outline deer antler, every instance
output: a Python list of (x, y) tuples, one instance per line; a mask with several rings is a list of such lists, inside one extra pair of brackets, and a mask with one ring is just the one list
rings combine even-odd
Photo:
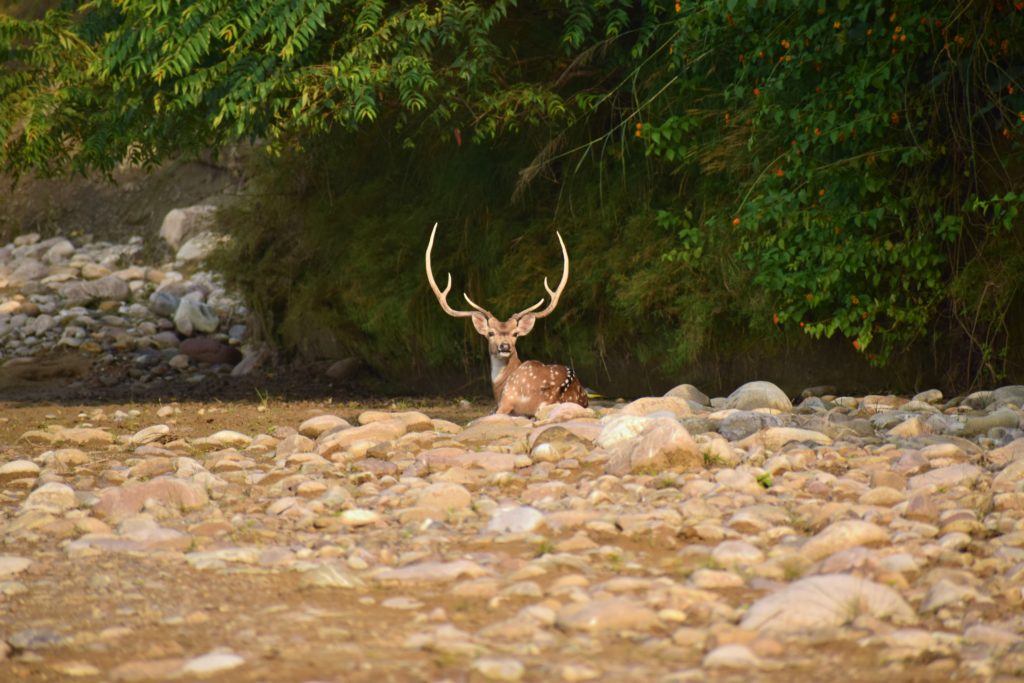
[(550, 302), (545, 309), (536, 313), (532, 312), (543, 304), (543, 297), (539, 302), (517, 314), (513, 317), (519, 318), (525, 315), (531, 315), (535, 318), (541, 318), (551, 314), (555, 309), (568, 281), (569, 273), (569, 258), (566, 246), (559, 232), (555, 231), (560, 243), (563, 256), (563, 273), (559, 284), (556, 290), (552, 291), (548, 283), (547, 276), (544, 280), (544, 287), (550, 297)]
[(425, 259), (426, 271), (429, 284), (444, 311), (449, 315), (453, 317), (469, 317), (478, 316), (482, 314), (487, 317), (493, 317), (489, 312), (474, 303), (464, 294), (467, 301), (477, 310), (475, 311), (462, 311), (451, 308), (447, 301), (447, 297), (452, 285), (451, 275), (449, 272), (446, 288), (442, 291), (437, 285), (432, 272), (431, 261), (431, 254), (438, 223), (435, 223), (426, 250)]

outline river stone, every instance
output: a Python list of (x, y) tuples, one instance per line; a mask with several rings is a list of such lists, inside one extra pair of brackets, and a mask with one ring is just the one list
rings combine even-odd
[(507, 657), (499, 658), (491, 657), (477, 659), (472, 665), (472, 669), (488, 680), (501, 681), (519, 681), (525, 673), (525, 667), (519, 660)]
[(508, 533), (524, 533), (533, 532), (544, 523), (545, 518), (543, 513), (531, 506), (517, 506), (496, 511), (488, 523), (487, 531), (501, 534)]
[(40, 466), (30, 460), (18, 459), (0, 465), (0, 482), (7, 480), (35, 477), (40, 473)]
[(110, 670), (109, 675), (110, 680), (120, 683), (133, 683), (139, 681), (157, 681), (170, 680), (177, 677), (185, 661), (181, 658), (163, 658), (150, 660), (130, 660), (119, 665)]
[(417, 498), (417, 506), (445, 511), (451, 510), (467, 509), (472, 501), (471, 493), (464, 487), (458, 484), (445, 482), (439, 482), (427, 486), (419, 491)]
[(183, 335), (190, 336), (195, 332), (210, 333), (215, 332), (220, 323), (218, 315), (208, 304), (189, 298), (182, 298), (173, 318), (176, 329)]
[(493, 472), (510, 472), (516, 468), (516, 456), (510, 453), (503, 453), (484, 451), (468, 451), (464, 449), (455, 447), (440, 447), (421, 452), (416, 459), (425, 466), (429, 472), (441, 471), (456, 467), (468, 469), (477, 468)]
[(146, 482), (126, 484), (122, 486), (104, 490), (100, 496), (100, 500), (94, 508), (94, 514), (117, 521), (141, 511), (147, 499), (153, 499), (161, 503), (176, 506), (184, 510), (201, 508), (207, 504), (208, 498), (206, 491), (195, 483), (172, 477), (159, 477)]
[(193, 361), (215, 365), (219, 364), (234, 365), (241, 360), (242, 354), (240, 350), (211, 337), (193, 337), (182, 341), (179, 345), (179, 351), (187, 356)]
[(77, 501), (74, 490), (70, 486), (57, 482), (49, 482), (32, 491), (26, 499), (22, 506), (22, 510), (41, 509), (56, 513), (60, 513), (77, 506)]
[(996, 466), (1004, 466), (1013, 461), (1024, 459), (1024, 438), (1018, 438), (1005, 445), (987, 452), (985, 455), (986, 460)]
[(142, 429), (129, 437), (129, 442), (133, 445), (139, 446), (152, 443), (160, 440), (170, 433), (170, 427), (165, 424), (157, 424)]
[(372, 576), (376, 581), (384, 583), (425, 583), (448, 582), (453, 581), (465, 576), (472, 578), (488, 575), (490, 572), (474, 562), (467, 560), (456, 560), (449, 562), (439, 562), (427, 561), (404, 566), (399, 568), (389, 568), (377, 572)]
[(749, 647), (739, 644), (726, 644), (718, 647), (708, 653), (702, 661), (702, 667), (710, 669), (718, 668), (735, 669), (750, 671), (763, 668), (763, 662)]
[(208, 204), (200, 204), (187, 207), (171, 209), (165, 216), (160, 227), (159, 235), (172, 250), (178, 250), (184, 241), (201, 231), (208, 230), (212, 226), (215, 215), (216, 207)]
[(201, 261), (207, 258), (219, 244), (220, 240), (214, 233), (204, 231), (197, 234), (186, 240), (177, 251), (175, 257), (177, 261), (189, 262), (194, 261)]
[(993, 390), (991, 396), (992, 401), (996, 406), (1011, 405), (1019, 407), (1024, 407), (1024, 385), (1008, 385)]
[(407, 430), (406, 424), (401, 419), (390, 419), (373, 422), (368, 424), (323, 434), (318, 440), (318, 453), (324, 457), (328, 457), (337, 452), (349, 450), (356, 450), (360, 456), (365, 454), (366, 450), (375, 445), (395, 439), (405, 434)]
[(940, 488), (947, 488), (959, 485), (972, 485), (984, 472), (977, 466), (965, 463), (960, 463), (936, 469), (911, 477), (908, 483), (908, 488), (913, 491), (920, 489), (936, 490)]
[(65, 260), (76, 252), (74, 246), (68, 239), (60, 238), (54, 242), (44, 254), (43, 258), (47, 263), (55, 264)]
[(765, 559), (764, 553), (757, 547), (745, 541), (733, 540), (720, 542), (711, 553), (711, 558), (721, 566), (726, 568), (747, 567), (760, 563)]
[(326, 587), (333, 588), (354, 589), (362, 587), (364, 583), (360, 578), (344, 567), (332, 563), (320, 565), (303, 573), (300, 582), (300, 586), (307, 587)]
[(327, 414), (312, 417), (307, 419), (300, 424), (298, 430), (299, 434), (314, 439), (318, 438), (324, 433), (330, 430), (342, 428), (346, 429), (351, 427), (350, 423), (339, 416)]
[(714, 430), (731, 442), (740, 441), (762, 429), (781, 426), (782, 422), (778, 416), (743, 410), (734, 410), (723, 417)]
[(623, 407), (619, 412), (620, 415), (631, 415), (646, 416), (655, 413), (669, 413), (678, 418), (690, 416), (693, 412), (685, 398), (664, 396), (666, 397), (645, 397), (637, 399)]
[(785, 412), (792, 410), (792, 403), (786, 394), (775, 384), (765, 381), (753, 381), (742, 385), (726, 398), (726, 407), (742, 410), (768, 409)]
[(889, 542), (889, 534), (886, 529), (870, 522), (859, 520), (842, 520), (833, 523), (805, 542), (802, 548), (802, 554), (813, 561), (822, 559), (842, 550), (856, 546), (882, 544)]
[(618, 415), (608, 420), (597, 437), (596, 443), (600, 448), (609, 449), (634, 439), (650, 424), (651, 417)]
[(687, 430), (673, 418), (653, 417), (634, 441), (620, 443), (613, 448), (605, 469), (610, 474), (620, 476), (627, 473), (642, 472), (657, 472), (673, 467), (689, 468), (702, 466), (703, 460), (697, 445)]
[(994, 478), (992, 484), (992, 490), (996, 492), (1008, 492), (1016, 490), (1018, 483), (1024, 480), (1024, 458), (1013, 462), (1001, 470)]
[(693, 385), (684, 383), (674, 387), (664, 394), (664, 396), (680, 398), (705, 406), (711, 405), (709, 397), (698, 389)]
[(347, 357), (334, 362), (325, 370), (325, 375), (329, 378), (336, 381), (346, 381), (353, 378), (360, 372), (364, 365), (362, 360), (357, 357)]
[(0, 578), (5, 578), (20, 573), (29, 567), (32, 563), (32, 559), (10, 555), (0, 555)]
[(21, 287), (31, 281), (39, 280), (45, 277), (49, 274), (49, 269), (46, 265), (35, 259), (23, 259), (20, 263), (8, 277), (7, 282), (9, 287)]
[(988, 415), (967, 418), (961, 431), (961, 435), (969, 437), (984, 434), (995, 428), (1001, 427), (1011, 429), (1017, 429), (1020, 425), (1020, 417), (1018, 413), (1004, 407)]
[(832, 439), (820, 432), (812, 430), (792, 427), (769, 427), (743, 439), (736, 444), (746, 449), (759, 444), (769, 451), (780, 451), (785, 444), (792, 442), (809, 442), (821, 445), (832, 445)]
[(172, 317), (177, 310), (180, 304), (180, 298), (172, 293), (164, 290), (158, 290), (151, 294), (148, 301), (149, 309), (156, 315), (168, 318)]
[(105, 430), (97, 428), (80, 427), (78, 428), (65, 428), (61, 429), (55, 433), (56, 441), (69, 443), (81, 447), (97, 447), (111, 445), (114, 440), (113, 435)]
[(912, 624), (916, 622), (916, 614), (897, 592), (888, 587), (866, 579), (846, 574), (827, 574), (801, 579), (755, 602), (745, 614), (740, 624), (740, 628), (778, 634), (812, 631), (843, 626), (862, 614), (883, 620), (888, 618), (899, 624)]
[(245, 662), (244, 658), (231, 652), (212, 652), (201, 656), (193, 658), (185, 662), (181, 669), (181, 675), (188, 676), (207, 677), (242, 666)]
[(557, 614), (556, 625), (563, 630), (599, 633), (626, 631), (648, 631), (658, 627), (660, 623), (657, 615), (653, 610), (641, 603), (629, 598), (617, 597), (597, 599), (582, 603), (571, 603), (561, 608)]

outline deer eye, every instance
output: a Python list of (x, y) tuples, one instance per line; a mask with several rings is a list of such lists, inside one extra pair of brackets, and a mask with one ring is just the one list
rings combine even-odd
[(517, 332), (513, 332), (512, 335), (514, 337), (518, 337), (519, 335), (520, 334), (516, 331)]
[(489, 337), (493, 337), (495, 336), (495, 332), (493, 331), (489, 331), (487, 336)]

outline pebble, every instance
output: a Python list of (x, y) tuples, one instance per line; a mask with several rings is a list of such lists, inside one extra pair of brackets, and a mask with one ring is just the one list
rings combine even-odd
[(32, 560), (24, 557), (9, 555), (0, 555), (0, 578), (5, 578), (19, 573), (24, 571), (32, 564)]
[(244, 658), (231, 652), (213, 652), (187, 660), (181, 668), (181, 674), (187, 676), (207, 677), (242, 666), (245, 662)]

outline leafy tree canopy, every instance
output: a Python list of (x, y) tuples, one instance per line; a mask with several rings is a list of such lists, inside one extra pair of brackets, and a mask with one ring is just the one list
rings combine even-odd
[(0, 162), (7, 173), (109, 170), (126, 159), (144, 163), (245, 138), (280, 149), (334, 130), (385, 124), (409, 146), (440, 137), (459, 145), (508, 137), (536, 145), (535, 161), (522, 170), (522, 182), (570, 173), (582, 163), (650, 178), (647, 200), (660, 226), (678, 237), (666, 259), (699, 273), (710, 253), (726, 251), (773, 305), (761, 313), (774, 324), (798, 327), (815, 337), (841, 334), (876, 364), (938, 326), (946, 341), (970, 352), (968, 374), (1002, 377), (1011, 334), (1008, 312), (1022, 301), (1021, 140), (1024, 135), (1024, 3), (1001, 0), (599, 0), (386, 2), (378, 0), (68, 0), (39, 21), (0, 17)]

